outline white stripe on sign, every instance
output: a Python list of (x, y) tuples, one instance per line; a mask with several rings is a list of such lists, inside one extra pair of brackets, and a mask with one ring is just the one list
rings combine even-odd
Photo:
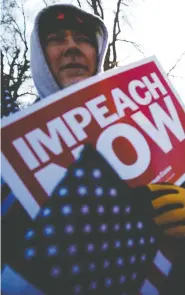
[(166, 276), (168, 276), (170, 271), (172, 267), (172, 263), (163, 255), (161, 251), (157, 251), (157, 253), (154, 259), (154, 262), (153, 262), (156, 267)]
[(147, 280), (145, 280), (142, 287), (141, 286), (140, 294), (143, 295), (159, 295), (159, 293), (155, 286), (149, 281)]
[(176, 180), (174, 184), (175, 184), (179, 186), (185, 181), (185, 172), (180, 178)]

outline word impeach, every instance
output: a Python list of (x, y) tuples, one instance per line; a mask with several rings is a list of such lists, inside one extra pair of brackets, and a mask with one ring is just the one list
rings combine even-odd
[[(146, 171), (151, 161), (151, 149), (147, 140), (147, 137), (162, 150), (163, 153), (167, 154), (174, 148), (169, 134), (172, 134), (181, 143), (185, 138), (185, 133), (177, 112), (171, 97), (155, 72), (151, 72), (148, 76), (144, 76), (139, 80), (133, 80), (128, 83), (128, 90), (127, 94), (118, 87), (111, 89), (109, 98), (102, 94), (92, 98), (85, 102), (82, 106), (76, 107), (47, 122), (45, 127), (45, 131), (40, 128), (36, 128), (15, 139), (13, 145), (31, 172), (36, 170), (34, 175), (45, 191), (49, 195), (59, 180), (64, 174), (67, 168), (52, 162), (51, 155), (62, 155), (65, 151), (67, 146), (75, 160), (77, 158), (85, 142), (89, 142), (92, 135), (92, 128), (88, 128), (95, 121), (100, 131), (95, 143), (96, 147), (105, 157), (123, 180), (129, 180), (137, 177)], [(134, 163), (128, 165), (120, 160), (113, 146), (116, 139), (125, 138), (132, 145), (135, 150), (137, 157)], [(126, 119), (129, 116), (132, 123), (130, 125)], [(147, 108), (147, 115), (143, 111), (143, 107)], [(49, 184), (47, 180), (52, 178)], [(160, 104), (158, 101), (160, 97)]]

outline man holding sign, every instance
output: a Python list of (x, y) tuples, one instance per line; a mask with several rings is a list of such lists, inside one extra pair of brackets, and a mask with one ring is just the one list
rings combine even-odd
[[(98, 17), (87, 13), (73, 6), (65, 5), (56, 5), (48, 7), (40, 12), (35, 21), (35, 26), (32, 34), (31, 49), (31, 66), (33, 78), (41, 100), (59, 90), (97, 74), (101, 71), (107, 46), (108, 35), (106, 27)], [(175, 237), (181, 238), (185, 236), (185, 190), (172, 184), (151, 184), (144, 188), (138, 188), (138, 194), (146, 194), (150, 196), (152, 205), (156, 213), (154, 219), (157, 225), (163, 228), (165, 234)], [(148, 293), (140, 290), (141, 294), (154, 294), (152, 291)], [(150, 285), (148, 285), (148, 290), (152, 290)], [(67, 210), (71, 209), (67, 207)]]
[[(31, 66), (33, 78), (37, 89), (41, 99), (61, 89), (83, 80), (96, 74), (101, 71), (107, 46), (108, 38), (108, 32), (103, 22), (97, 17), (86, 13), (73, 6), (63, 5), (54, 5), (40, 12), (35, 21), (35, 29), (32, 34), (31, 53)], [(167, 232), (172, 235), (176, 236), (185, 236), (185, 226), (179, 226), (179, 227), (168, 229)], [(163, 195), (169, 194), (169, 188), (165, 185), (150, 185), (151, 191), (163, 191)], [(177, 217), (170, 213), (169, 223), (177, 221), (179, 218), (184, 220), (185, 216)], [(165, 204), (173, 204), (177, 199), (173, 193), (174, 199), (171, 195), (169, 201), (165, 200)], [(182, 200), (182, 204), (185, 199), (185, 191), (183, 197), (183, 190), (180, 190), (178, 194)], [(176, 186), (174, 190), (179, 190)], [(161, 206), (165, 205), (161, 201)], [(155, 221), (160, 222), (160, 218)]]

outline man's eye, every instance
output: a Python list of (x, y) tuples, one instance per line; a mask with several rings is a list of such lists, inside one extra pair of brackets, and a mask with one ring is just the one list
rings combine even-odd
[(61, 36), (57, 35), (52, 35), (54, 36), (49, 36), (47, 39), (47, 43), (58, 43), (64, 40), (63, 39)]
[(89, 42), (90, 43), (91, 42), (89, 38), (85, 36), (78, 36), (77, 39), (78, 41), (85, 42)]
[(47, 37), (47, 42), (55, 41), (56, 39), (56, 37), (49, 37), (48, 39)]

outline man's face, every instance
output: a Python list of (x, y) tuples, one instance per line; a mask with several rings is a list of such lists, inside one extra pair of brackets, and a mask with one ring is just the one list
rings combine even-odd
[(58, 84), (62, 87), (66, 87), (77, 82), (94, 75), (96, 71), (97, 65), (97, 57), (96, 50), (94, 46), (89, 38), (86, 34), (71, 30), (63, 30), (57, 33), (52, 33), (47, 36), (45, 51), (46, 57), (50, 68)]

